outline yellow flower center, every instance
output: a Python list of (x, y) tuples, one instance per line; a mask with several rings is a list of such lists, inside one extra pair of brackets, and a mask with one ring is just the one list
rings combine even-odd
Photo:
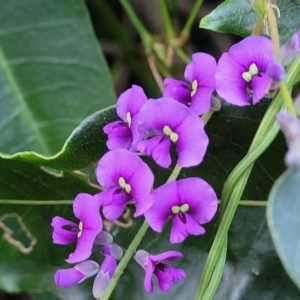
[(189, 206), (188, 204), (184, 204), (180, 206), (173, 206), (171, 209), (173, 214), (178, 214), (180, 212), (184, 213), (189, 211)]
[(197, 80), (194, 80), (192, 83), (192, 88), (191, 97), (192, 97), (196, 94), (198, 86), (198, 84)]
[(132, 120), (130, 112), (127, 112), (126, 117), (127, 122), (129, 127), (131, 126), (131, 122)]
[(173, 132), (170, 127), (166, 125), (165, 127), (164, 125), (163, 132), (164, 134), (170, 137), (170, 140), (175, 143), (176, 142), (177, 142), (179, 137), (177, 133)]
[(118, 182), (121, 188), (126, 189), (124, 190), (128, 193), (130, 193), (131, 189), (131, 185), (126, 183), (125, 179), (122, 177), (120, 177)]
[(253, 76), (258, 74), (258, 69), (256, 65), (257, 64), (252, 63), (250, 66), (248, 71), (247, 72), (243, 72), (242, 75), (243, 79), (247, 82), (250, 82), (251, 81)]
[(77, 235), (78, 238), (80, 238), (82, 234), (83, 224), (81, 221), (78, 226), (79, 230), (78, 234)]

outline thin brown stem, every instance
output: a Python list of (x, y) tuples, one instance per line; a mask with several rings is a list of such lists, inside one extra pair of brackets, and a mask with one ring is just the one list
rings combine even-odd
[(148, 63), (151, 71), (156, 82), (161, 92), (162, 94), (164, 90), (164, 86), (163, 81), (157, 69), (155, 61), (155, 56), (152, 54), (151, 54), (147, 56)]

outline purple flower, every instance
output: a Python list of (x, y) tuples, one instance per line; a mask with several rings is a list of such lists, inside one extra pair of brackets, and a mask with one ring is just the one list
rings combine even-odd
[(123, 254), (123, 249), (119, 246), (116, 244), (111, 244), (109, 245), (104, 245), (101, 250), (101, 253), (106, 256), (111, 256), (117, 260), (120, 260), (122, 258)]
[(132, 146), (133, 149), (145, 153), (153, 158), (159, 166), (166, 168), (170, 166), (171, 162), (170, 148), (173, 144), (178, 154), (177, 164), (181, 167), (188, 167), (195, 166), (202, 162), (204, 156), (208, 145), (208, 138), (204, 130), (204, 125), (202, 121), (197, 115), (192, 112), (185, 106), (169, 98), (161, 98), (154, 101), (148, 101), (141, 109), (137, 117), (137, 124), (136, 129), (133, 133), (134, 140)]
[(98, 202), (94, 200), (94, 197), (88, 194), (80, 193), (76, 197), (73, 203), (73, 210), (74, 214), (80, 221), (78, 225), (71, 221), (66, 220), (60, 217), (54, 217), (51, 224), (53, 227), (53, 242), (56, 244), (68, 244), (74, 241), (77, 241), (77, 245), (73, 254), (72, 252), (66, 261), (69, 263), (75, 263), (83, 261), (91, 255), (93, 243), (97, 235), (101, 232), (103, 225), (99, 210), (100, 206)]
[(93, 295), (96, 299), (100, 299), (105, 293), (107, 289), (114, 274), (115, 270), (117, 266), (116, 260), (112, 257), (111, 256), (107, 256), (104, 260), (96, 277), (94, 281), (93, 288)]
[(198, 115), (200, 115), (210, 110), (211, 104), (211, 99), (212, 93), (215, 88), (215, 73), (217, 65), (215, 59), (211, 55), (204, 53), (196, 53), (192, 55), (192, 61), (187, 66), (184, 73), (185, 79), (191, 84), (189, 85), (183, 81), (175, 80), (170, 78), (164, 79), (165, 90), (162, 96), (172, 98), (184, 104), (189, 105), (191, 110)]
[(228, 53), (223, 53), (218, 63), (216, 74), (216, 87), (217, 93), (229, 103), (240, 106), (250, 105), (249, 99), (252, 95), (252, 100), (253, 104), (258, 103), (269, 91), (271, 80), (266, 73), (269, 64), (274, 62), (273, 53), (272, 42), (264, 36), (250, 36), (230, 48)]
[(297, 31), (291, 38), (291, 39), (286, 42), (280, 49), (279, 57), (279, 61), (284, 65), (288, 65), (289, 64), (295, 59), (298, 54), (300, 54), (300, 31)]
[(62, 269), (58, 270), (55, 274), (54, 279), (56, 285), (63, 288), (67, 288), (78, 284), (82, 282), (86, 279), (98, 273), (99, 269), (99, 265), (95, 262), (91, 260), (90, 260), (79, 263), (75, 267), (67, 269)]
[(95, 195), (95, 197), (100, 204), (103, 205), (103, 212), (106, 218), (110, 220), (114, 220), (120, 217), (126, 206), (129, 201), (134, 200), (136, 208), (135, 217), (142, 215), (152, 204), (152, 199), (150, 194), (154, 181), (154, 177), (152, 172), (146, 163), (143, 162), (136, 154), (124, 149), (116, 149), (105, 154), (100, 160), (97, 166), (96, 172), (96, 176), (100, 185), (106, 189), (105, 191)]
[(183, 256), (180, 252), (176, 251), (169, 251), (156, 255), (152, 255), (147, 252), (143, 250), (138, 250), (135, 256), (135, 260), (145, 269), (146, 273), (144, 281), (144, 287), (148, 293), (153, 293), (153, 284), (152, 279), (153, 273), (157, 278), (159, 287), (162, 292), (165, 293), (169, 291), (174, 281), (178, 281), (184, 279), (186, 275), (182, 269), (177, 269), (172, 266), (165, 263), (162, 261), (169, 260), (174, 260), (182, 258)]
[(147, 100), (147, 98), (142, 88), (133, 84), (132, 87), (121, 94), (117, 101), (116, 108), (117, 114), (123, 121), (117, 121), (107, 124), (103, 129), (108, 136), (107, 146), (109, 150), (121, 148), (130, 149), (132, 141), (132, 137), (131, 128), (133, 120), (135, 116), (139, 111), (142, 106)]
[(273, 61), (275, 62), (270, 63), (268, 66), (266, 73), (272, 80), (273, 81), (276, 83), (280, 82), (284, 80), (286, 76), (286, 73), (284, 68), (280, 63)]
[[(290, 114), (289, 112), (285, 111), (280, 111), (277, 116), (277, 119), (279, 123), (280, 127), (283, 132), (284, 136), (285, 136), (288, 147), (288, 151), (285, 157), (285, 162), (288, 167), (299, 167), (300, 165), (300, 121), (297, 117)], [(300, 103), (300, 99), (299, 97), (299, 101)]]
[(210, 185), (202, 179), (198, 178), (188, 178), (177, 181), (172, 181), (163, 185), (152, 192), (154, 202), (152, 207), (145, 213), (145, 217), (150, 227), (157, 232), (162, 232), (163, 226), (168, 220), (170, 216), (172, 220), (173, 224), (171, 231), (170, 240), (171, 243), (179, 243), (185, 240), (188, 235), (200, 235), (205, 233), (205, 229), (199, 224), (204, 224), (210, 221), (216, 213), (218, 204), (217, 197), (214, 191)]

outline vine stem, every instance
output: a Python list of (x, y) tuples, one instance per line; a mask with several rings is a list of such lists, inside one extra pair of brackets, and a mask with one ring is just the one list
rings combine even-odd
[(263, 29), (264, 23), (264, 17), (265, 16), (261, 15), (258, 20), (251, 34), (253, 36), (257, 36), (261, 35)]
[(190, 31), (193, 24), (202, 5), (203, 1), (204, 0), (196, 0), (196, 2), (191, 11), (185, 25), (184, 26), (181, 32), (181, 36), (185, 38), (182, 39), (187, 40), (190, 34)]
[(143, 42), (145, 49), (146, 54), (150, 54), (151, 53), (152, 45), (152, 36), (143, 24), (135, 12), (130, 3), (130, 1), (126, 0), (119, 0), (120, 3), (126, 12), (135, 29), (136, 29), (140, 36)]
[(270, 33), (273, 45), (273, 48), (275, 59), (278, 55), (280, 47), (280, 43), (278, 30), (276, 18), (275, 14), (272, 7), (270, 6), (269, 6), (266, 11), (267, 16), (270, 30)]
[(166, 4), (166, 0), (158, 0), (158, 1), (163, 19), (165, 27), (166, 35), (168, 39), (169, 40), (175, 37), (175, 31), (172, 23), (171, 20), (167, 5)]

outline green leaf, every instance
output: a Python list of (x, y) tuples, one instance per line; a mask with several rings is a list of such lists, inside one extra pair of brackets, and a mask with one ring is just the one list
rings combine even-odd
[(82, 169), (90, 165), (100, 159), (101, 156), (108, 151), (106, 146), (107, 136), (103, 131), (103, 126), (110, 122), (114, 121), (118, 119), (115, 108), (111, 107), (95, 113), (84, 120), (73, 132), (66, 142), (61, 151), (60, 151), (55, 155), (51, 157), (46, 157), (34, 152), (22, 152), (11, 155), (0, 155), (0, 157), (9, 158), (17, 161), (28, 162), (39, 165), (60, 170), (75, 170)]
[(270, 193), (267, 213), (268, 223), (275, 246), (279, 256), (288, 274), (297, 285), (300, 290), (300, 258), (299, 237), (300, 219), (298, 213), (300, 209), (300, 195), (299, 191), (300, 177), (300, 168), (296, 169), (292, 169), (287, 171), (277, 179)]
[[(257, 13), (252, 8), (250, 0), (226, 0), (208, 15), (203, 18), (200, 23), (200, 27), (203, 28), (226, 33), (232, 33), (244, 37), (249, 36), (254, 28), (259, 17)], [(296, 32), (300, 29), (300, 21), (299, 17), (300, 11), (300, 4), (293, 0), (277, 0), (276, 3), (280, 11), (280, 18), (277, 18), (278, 27), (281, 43), (285, 42)], [(267, 35), (266, 31), (263, 33)]]
[(1, 100), (0, 123), (0, 151), (9, 154), (26, 150), (33, 150), (46, 155), (51, 155), (59, 151), (67, 137), (78, 124), (91, 113), (114, 103), (114, 97), (109, 72), (98, 43), (93, 33), (88, 14), (83, 1), (38, 0), (8, 1), (0, 0), (1, 11), (0, 24), (0, 80)]
[[(95, 194), (98, 190), (91, 186), (84, 176), (69, 172), (53, 175), (32, 164), (17, 162), (7, 159), (0, 159), (0, 172), (6, 176), (0, 176), (0, 233), (0, 246), (1, 250), (0, 261), (0, 288), (8, 292), (14, 292), (27, 291), (36, 293), (47, 292), (54, 296), (54, 300), (63, 298), (72, 299), (77, 295), (82, 295), (82, 299), (87, 299), (84, 287), (80, 286), (70, 291), (57, 288), (53, 281), (54, 272), (59, 268), (68, 267), (64, 260), (72, 250), (74, 246), (57, 246), (53, 245), (51, 236), (52, 232), (51, 221), (54, 216), (58, 215), (77, 222), (72, 213), (72, 208), (71, 204), (66, 204), (64, 200), (72, 200), (80, 192)], [(12, 205), (10, 199), (21, 199), (24, 204)], [(24, 205), (29, 199), (32, 205)], [(56, 200), (56, 205), (52, 205), (52, 200)], [(39, 200), (44, 200), (42, 204)]]

